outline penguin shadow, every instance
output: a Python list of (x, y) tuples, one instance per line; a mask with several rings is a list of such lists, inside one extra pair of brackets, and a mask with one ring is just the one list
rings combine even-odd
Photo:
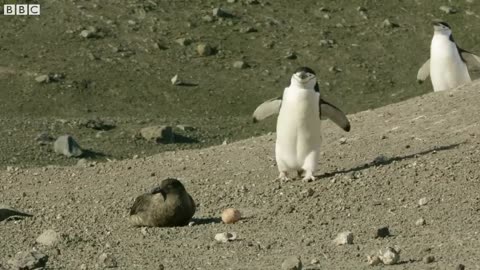
[(435, 152), (445, 151), (450, 150), (456, 148), (464, 142), (444, 146), (436, 147), (432, 149), (427, 150), (407, 155), (394, 157), (389, 158), (384, 156), (380, 156), (376, 158), (372, 161), (367, 163), (350, 169), (340, 170), (332, 172), (328, 172), (316, 177), (320, 179), (327, 178), (334, 176), (338, 174), (344, 174), (348, 173), (361, 171), (370, 168), (370, 167), (385, 166), (397, 161), (407, 160), (410, 159), (429, 154)]

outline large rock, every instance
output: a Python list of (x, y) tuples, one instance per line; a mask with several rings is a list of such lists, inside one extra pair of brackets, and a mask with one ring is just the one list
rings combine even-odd
[(173, 142), (174, 138), (173, 130), (171, 126), (153, 126), (149, 127), (145, 127), (140, 130), (140, 135), (145, 139), (148, 141), (152, 141), (158, 143), (169, 143)]
[(54, 149), (55, 153), (61, 154), (66, 156), (69, 157), (78, 157), (82, 156), (83, 152), (81, 148), (78, 144), (73, 138), (72, 136), (68, 135), (65, 135), (58, 137), (54, 144)]
[(20, 252), (16, 254), (13, 258), (8, 261), (8, 263), (11, 267), (11, 269), (28, 270), (38, 269), (44, 267), (45, 267), (46, 264), (48, 260), (48, 256), (37, 251), (34, 251), (30, 252)]

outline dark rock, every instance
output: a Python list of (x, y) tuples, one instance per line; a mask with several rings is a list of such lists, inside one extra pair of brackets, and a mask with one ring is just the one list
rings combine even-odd
[(383, 238), (387, 237), (391, 235), (389, 229), (389, 227), (387, 226), (383, 226), (385, 227), (381, 227), (377, 229), (375, 234), (375, 238)]

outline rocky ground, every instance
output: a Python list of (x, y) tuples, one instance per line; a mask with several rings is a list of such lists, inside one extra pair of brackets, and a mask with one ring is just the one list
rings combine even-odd
[[(458, 45), (479, 54), (479, 1), (300, 1), (294, 5), (288, 0), (186, 1), (100, 0), (34, 1), (42, 4), (42, 16), (0, 16), (0, 212), (0, 269), (43, 267), (47, 269), (94, 269), (113, 266), (118, 269), (281, 269), (285, 259), (298, 256), (306, 269), (464, 269), (480, 269), (479, 224), (479, 123), (480, 82), (448, 92), (432, 93), (431, 83), (416, 84), (416, 71), (427, 58), (432, 18), (441, 18), (451, 23)], [(351, 115), (352, 131), (346, 134), (327, 120), (317, 182), (276, 182), (277, 172), (274, 160), (274, 117), (258, 124), (251, 124), (251, 113), (263, 100), (280, 95), (293, 69), (305, 64), (317, 71), (323, 94)], [(167, 177), (180, 178), (199, 206), (192, 227), (135, 229), (126, 220), (134, 198)], [(54, 152), (53, 140), (70, 133), (83, 149), (83, 156), (71, 159)], [(388, 266), (369, 266), (366, 258), (388, 247), (400, 250), (400, 261)], [(220, 212), (229, 206), (239, 209), (245, 218), (233, 226), (220, 223)], [(159, 143), (145, 140), (144, 127), (167, 126), (173, 127)], [(227, 243), (216, 243), (214, 235), (223, 232), (236, 232), (239, 238)], [(354, 242), (340, 246), (333, 242), (339, 233), (350, 231)], [(33, 216), (6, 220), (7, 206)], [(377, 229), (388, 227), (390, 236), (378, 237)], [(175, 74), (182, 84), (171, 84)]]
[[(287, 0), (186, 1), (142, 0), (90, 0), (42, 1), (30, 0), (41, 4), (41, 16), (0, 16), (0, 137), (0, 166), (74, 165), (77, 161), (60, 157), (52, 153), (51, 145), (39, 146), (35, 138), (42, 133), (55, 138), (68, 132), (85, 148), (98, 154), (86, 156), (91, 160), (121, 159), (136, 156), (142, 157), (168, 150), (201, 148), (268, 133), (274, 129), (273, 120), (253, 126), (249, 118), (256, 106), (265, 100), (279, 95), (288, 81), (292, 71), (303, 64), (317, 71), (323, 94), (348, 113), (352, 113), (408, 99), (431, 91), (431, 84), (416, 85), (416, 71), (427, 58), (432, 31), (431, 20), (439, 17), (452, 25), (456, 39), (461, 47), (480, 53), (479, 19), (480, 1), (419, 1), (303, 1), (293, 4)], [(173, 130), (179, 135), (174, 144), (152, 144), (135, 138), (141, 128), (156, 125), (168, 125), (174, 127), (179, 124), (194, 126), (196, 131)], [(81, 124), (96, 119), (113, 122), (114, 126), (107, 130), (96, 130)], [(171, 85), (175, 74), (184, 85)], [(3, 0), (0, 4), (13, 1)]]
[[(275, 181), (277, 174), (273, 156), (274, 134), (199, 150), (171, 151), (149, 157), (71, 167), (12, 168), (1, 172), (0, 203), (32, 215), (20, 220), (3, 221), (0, 225), (0, 262), (4, 268), (16, 262), (15, 254), (34, 250), (48, 257), (47, 269), (95, 269), (105, 267), (124, 269), (296, 269), (281, 266), (287, 258), (299, 256), (305, 269), (371, 269), (367, 262), (367, 256), (377, 254), (378, 250), (390, 247), (400, 251), (400, 260), (387, 269), (479, 269), (480, 246), (478, 230), (480, 203), (479, 191), (480, 157), (478, 116), (480, 112), (480, 81), (471, 85), (447, 92), (433, 93), (388, 106), (351, 115), (352, 131), (346, 134), (329, 121), (324, 121), (325, 134), (317, 182), (306, 183), (298, 180), (287, 182)], [(182, 181), (199, 206), (192, 226), (177, 228), (135, 228), (129, 225), (127, 215), (135, 197), (156, 185), (165, 177), (176, 177)], [(220, 212), (226, 207), (235, 207), (243, 213), (243, 218), (239, 223), (228, 225), (219, 222)], [(214, 235), (222, 232), (236, 232), (239, 238), (227, 243), (215, 242)], [(353, 233), (353, 243), (342, 245), (334, 244), (337, 234), (346, 231)], [(376, 231), (387, 225), (389, 236)]]

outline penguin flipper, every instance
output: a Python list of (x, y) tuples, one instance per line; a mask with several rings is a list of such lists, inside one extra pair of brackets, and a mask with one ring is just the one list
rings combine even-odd
[(417, 76), (417, 82), (421, 83), (426, 80), (430, 73), (430, 59), (428, 59), (421, 67), (418, 71)]
[(266, 101), (257, 107), (253, 114), (253, 122), (255, 123), (269, 117), (270, 116), (279, 113), (282, 101), (282, 97), (277, 97)]
[(474, 54), (470, 52), (465, 50), (461, 50), (462, 55), (468, 64), (473, 64), (477, 67), (480, 67), (480, 56)]
[(351, 127), (350, 123), (348, 119), (344, 113), (338, 108), (330, 103), (326, 101), (322, 98), (320, 98), (320, 117), (324, 116), (325, 117), (329, 118), (331, 120), (345, 131), (349, 132)]

